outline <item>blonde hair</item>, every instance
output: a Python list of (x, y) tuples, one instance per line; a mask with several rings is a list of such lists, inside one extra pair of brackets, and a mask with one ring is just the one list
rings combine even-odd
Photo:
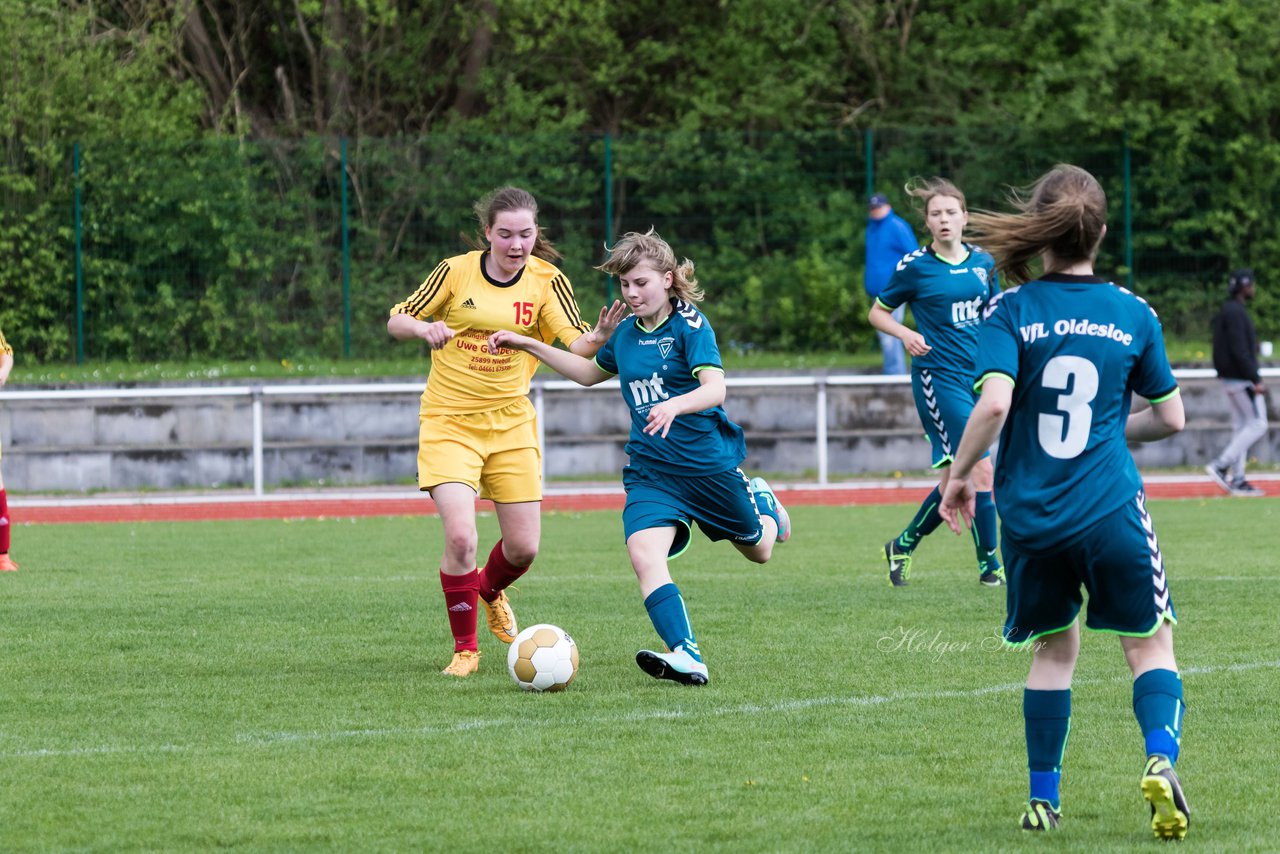
[(954, 183), (947, 179), (939, 177), (925, 178), (917, 176), (907, 181), (904, 186), (904, 190), (908, 196), (921, 201), (912, 205), (927, 215), (929, 202), (934, 198), (940, 196), (954, 197), (960, 201), (961, 210), (967, 211), (967, 204), (965, 196)]
[[(474, 237), (463, 235), (465, 241), (475, 249), (488, 249), (484, 237), (484, 229), (492, 227), (499, 213), (510, 211), (527, 210), (532, 213), (535, 225), (538, 226), (538, 203), (532, 194), (525, 190), (512, 186), (505, 186), (494, 190), (474, 203), (473, 209), (482, 231)], [(531, 254), (550, 262), (556, 262), (564, 257), (551, 242), (544, 237), (543, 231), (539, 225)]]
[(1049, 252), (1056, 264), (1064, 268), (1080, 261), (1091, 261), (1096, 257), (1106, 224), (1107, 203), (1105, 193), (1097, 179), (1084, 169), (1069, 164), (1059, 164), (1040, 177), (1026, 190), (1011, 189), (1008, 195), (1009, 203), (1016, 209), (1014, 213), (975, 212), (970, 216), (969, 228), (981, 241), (983, 248), (993, 256), (1001, 273), (1009, 284), (1029, 281), (1032, 277), (1032, 262)]
[(658, 273), (672, 273), (672, 293), (681, 300), (688, 303), (695, 303), (704, 299), (704, 293), (699, 286), (694, 274), (694, 263), (687, 258), (677, 264), (675, 253), (667, 242), (657, 235), (652, 226), (646, 233), (632, 232), (625, 233), (611, 248), (606, 246), (607, 258), (596, 269), (611, 275), (624, 275), (646, 260)]

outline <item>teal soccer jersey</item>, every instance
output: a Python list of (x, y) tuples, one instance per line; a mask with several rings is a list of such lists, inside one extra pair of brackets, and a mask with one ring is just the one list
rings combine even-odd
[(1001, 434), (994, 480), (1004, 539), (1033, 555), (1067, 542), (1133, 500), (1141, 488), (1141, 479), (1124, 437), (1131, 392), (1158, 403), (1178, 391), (1168, 362), (1160, 324), (1149, 304), (1129, 291), (1095, 277), (1055, 274), (1001, 293), (990, 305), (980, 332), (976, 388), (996, 374), (1010, 378), (1014, 384), (1011, 410)]
[(627, 317), (595, 356), (595, 363), (603, 370), (619, 377), (622, 396), (630, 410), (631, 428), (626, 450), (632, 461), (659, 472), (677, 475), (706, 475), (734, 469), (746, 458), (743, 430), (730, 420), (722, 406), (676, 417), (666, 437), (644, 434), (649, 409), (665, 400), (696, 390), (700, 385), (696, 373), (702, 369), (723, 370), (715, 335), (706, 317), (690, 304), (675, 300), (673, 313), (654, 330), (645, 330), (634, 316)]
[(889, 283), (876, 299), (879, 305), (891, 311), (908, 302), (918, 330), (932, 349), (924, 355), (912, 358), (912, 369), (950, 370), (971, 376), (984, 305), (1000, 290), (993, 258), (978, 247), (965, 244), (968, 254), (961, 263), (952, 264), (938, 257), (931, 247), (922, 248), (903, 257)]

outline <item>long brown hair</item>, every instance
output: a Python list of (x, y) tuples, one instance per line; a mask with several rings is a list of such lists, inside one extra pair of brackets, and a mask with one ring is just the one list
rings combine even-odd
[(1077, 262), (1095, 259), (1105, 229), (1107, 206), (1105, 193), (1097, 179), (1084, 169), (1068, 164), (1059, 164), (1036, 180), (1029, 188), (1009, 190), (1008, 199), (1015, 213), (973, 212), (968, 228), (995, 259), (1004, 280), (1011, 285), (1033, 279), (1032, 264), (1048, 251), (1059, 268), (1065, 268)]
[(543, 229), (538, 224), (538, 203), (532, 194), (525, 190), (514, 186), (505, 186), (494, 190), (474, 203), (473, 209), (482, 230), (475, 236), (463, 235), (464, 240), (474, 249), (488, 249), (484, 236), (484, 229), (493, 227), (497, 214), (508, 211), (527, 210), (531, 212), (535, 223), (538, 227), (536, 239), (530, 254), (554, 263), (564, 257), (548, 239), (544, 237)]
[(967, 211), (967, 202), (963, 193), (952, 181), (940, 177), (924, 178), (917, 176), (907, 181), (903, 188), (907, 195), (919, 200), (919, 204), (913, 203), (927, 217), (929, 202), (934, 198), (940, 196), (955, 197), (960, 203), (961, 211)]
[(648, 261), (658, 273), (672, 272), (672, 294), (684, 302), (693, 303), (701, 301), (704, 295), (694, 274), (694, 263), (687, 258), (678, 264), (674, 251), (651, 227), (646, 233), (632, 232), (625, 233), (612, 247), (607, 247), (607, 259), (595, 269), (611, 275), (624, 275), (644, 261)]

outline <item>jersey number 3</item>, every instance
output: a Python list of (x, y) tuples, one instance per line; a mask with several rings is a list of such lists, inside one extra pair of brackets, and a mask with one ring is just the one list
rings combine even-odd
[(1046, 453), (1057, 459), (1073, 459), (1083, 452), (1088, 442), (1092, 423), (1092, 410), (1090, 405), (1097, 395), (1099, 378), (1096, 366), (1088, 360), (1077, 356), (1063, 356), (1053, 357), (1046, 365), (1042, 377), (1042, 387), (1070, 392), (1059, 395), (1056, 403), (1059, 413), (1040, 413), (1038, 423), (1038, 440)]

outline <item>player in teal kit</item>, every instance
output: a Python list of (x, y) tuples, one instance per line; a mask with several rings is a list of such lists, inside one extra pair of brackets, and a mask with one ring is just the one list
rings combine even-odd
[[(1008, 582), (1005, 639), (1012, 644), (1035, 644), (1023, 702), (1031, 794), (1021, 822), (1025, 830), (1056, 828), (1061, 818), (1059, 782), (1071, 715), (1071, 682), (1080, 644), (1081, 587), (1088, 593), (1086, 626), (1118, 635), (1133, 676), (1133, 705), (1148, 756), (1139, 788), (1151, 807), (1151, 826), (1158, 839), (1183, 839), (1190, 813), (1175, 770), (1185, 706), (1171, 639), (1175, 615), (1164, 564), (1138, 472), (1126, 442), (1157, 440), (1183, 429), (1184, 409), (1165, 352), (1161, 327), (1153, 310), (1139, 297), (1093, 275), (1093, 261), (1105, 232), (1106, 198), (1094, 177), (1074, 166), (1058, 166), (1038, 180), (1015, 214), (974, 214), (972, 223), (1010, 281), (1026, 282), (999, 295), (982, 327), (977, 365), (980, 396), (955, 457), (941, 513), (958, 534), (957, 510), (968, 521), (974, 516), (974, 468), (998, 433), (1001, 439), (994, 481), (1004, 520), (1002, 539)], [(1150, 407), (1130, 413), (1131, 393), (1149, 400)], [(1030, 264), (1040, 258), (1045, 272), (1032, 281)]]
[[(883, 548), (889, 567), (889, 581), (895, 586), (906, 586), (910, 574), (912, 554), (918, 543), (942, 522), (937, 510), (948, 479), (948, 467), (974, 404), (973, 366), (984, 305), (1000, 290), (994, 262), (986, 252), (962, 241), (968, 217), (964, 195), (951, 181), (935, 178), (906, 185), (907, 193), (923, 201), (926, 223), (934, 239), (929, 245), (903, 257), (887, 287), (878, 295), (868, 319), (878, 330), (900, 338), (912, 357), (911, 376), (917, 411), (932, 448), (932, 467), (942, 470), (942, 478), (903, 531)], [(980, 582), (997, 587), (1005, 580), (997, 556), (997, 516), (991, 490), (991, 465), (985, 458), (975, 475), (978, 492), (978, 517), (973, 530)], [(918, 331), (897, 322), (891, 312), (909, 302)]]
[(669, 652), (639, 651), (636, 663), (652, 676), (693, 685), (707, 684), (708, 676), (680, 590), (671, 579), (667, 561), (689, 547), (693, 521), (711, 540), (729, 540), (746, 558), (762, 564), (770, 559), (775, 542), (784, 542), (790, 535), (789, 517), (764, 479), (748, 479), (738, 467), (746, 456), (743, 430), (729, 419), (722, 406), (727, 388), (716, 339), (707, 318), (693, 305), (702, 298), (690, 260), (678, 264), (670, 246), (653, 232), (624, 234), (599, 269), (619, 277), (623, 296), (634, 314), (623, 321), (592, 361), (530, 338), (503, 331), (490, 336), (490, 351), (508, 348), (526, 351), (581, 385), (595, 385), (616, 375), (632, 420), (623, 479), (627, 495), (623, 518), (627, 547), (651, 621)]

